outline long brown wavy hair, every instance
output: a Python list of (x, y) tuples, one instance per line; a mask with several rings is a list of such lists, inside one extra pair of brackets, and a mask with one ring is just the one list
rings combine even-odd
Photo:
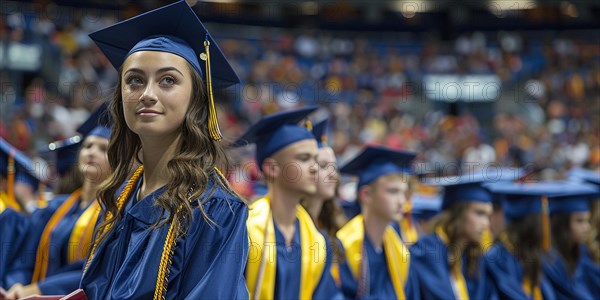
[(528, 278), (530, 283), (534, 286), (540, 284), (541, 274), (541, 261), (544, 254), (542, 240), (543, 233), (542, 228), (542, 220), (540, 214), (532, 214), (509, 223), (501, 235), (505, 234), (511, 245), (513, 249), (515, 255), (523, 269), (523, 274), (524, 278)]
[[(338, 196), (338, 190), (340, 182), (338, 175), (334, 198), (324, 200), (320, 213), (316, 218), (318, 227), (326, 233), (332, 245), (333, 257), (339, 261), (344, 257), (338, 244), (336, 234), (347, 221), (345, 217), (342, 209), (337, 202)], [(302, 198), (300, 204), (306, 208), (309, 200), (305, 198)]]
[[(192, 76), (192, 97), (181, 128), (181, 146), (178, 154), (169, 161), (165, 170), (170, 180), (166, 186), (166, 190), (155, 200), (155, 204), (161, 208), (161, 213), (168, 212), (168, 218), (153, 224), (155, 228), (174, 221), (178, 222), (176, 238), (186, 233), (191, 221), (194, 206), (194, 202), (198, 202), (198, 208), (206, 221), (212, 223), (201, 205), (201, 195), (205, 192), (210, 176), (216, 178), (215, 182), (229, 192), (240, 198), (232, 189), (225, 180), (219, 176), (215, 176), (215, 167), (221, 167), (224, 171), (228, 165), (227, 158), (221, 145), (210, 138), (208, 129), (209, 109), (209, 104), (203, 81), (197, 72), (188, 63), (188, 68)], [(99, 189), (97, 197), (102, 205), (104, 216), (110, 214), (115, 217), (104, 219), (97, 229), (101, 234), (96, 238), (99, 245), (108, 235), (110, 227), (122, 217), (122, 213), (117, 207), (118, 190), (123, 184), (130, 177), (137, 166), (142, 163), (138, 155), (143, 148), (139, 137), (126, 126), (122, 103), (121, 85), (122, 67), (119, 71), (119, 81), (115, 89), (112, 100), (108, 105), (108, 109), (114, 122), (107, 152), (110, 165), (113, 172)], [(213, 185), (209, 195), (214, 191), (217, 185)]]
[(580, 256), (580, 249), (578, 244), (571, 241), (570, 225), (571, 215), (570, 213), (558, 213), (551, 216), (551, 224), (552, 242), (553, 246), (564, 260), (569, 274), (573, 274)]
[[(435, 228), (440, 227), (444, 230), (448, 237), (448, 247), (450, 252), (460, 246), (457, 243), (459, 238), (464, 232), (465, 213), (471, 204), (470, 202), (457, 202), (442, 212), (437, 220), (435, 224)], [(482, 248), (479, 243), (471, 242), (465, 245), (463, 252), (466, 258), (467, 275), (472, 278), (476, 278), (479, 277), (479, 259), (482, 254)], [(449, 259), (450, 269), (454, 268), (461, 261), (458, 259)], [(454, 256), (455, 253), (450, 253), (448, 254)]]
[(591, 218), (590, 222), (591, 224), (590, 233), (588, 238), (586, 242), (586, 246), (591, 257), (597, 264), (600, 264), (600, 199), (596, 199), (593, 201), (591, 201)]

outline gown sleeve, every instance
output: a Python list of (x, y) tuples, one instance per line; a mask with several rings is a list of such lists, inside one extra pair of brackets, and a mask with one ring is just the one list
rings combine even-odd
[(198, 209), (194, 211), (194, 221), (190, 228), (189, 235), (186, 239), (184, 256), (187, 260), (182, 265), (184, 269), (179, 275), (181, 279), (179, 298), (184, 299), (245, 299), (249, 297), (245, 280), (244, 271), (248, 254), (248, 237), (246, 225), (248, 210), (247, 205), (238, 199), (227, 199), (214, 197), (203, 204), (205, 210), (214, 224), (210, 224), (204, 220)]

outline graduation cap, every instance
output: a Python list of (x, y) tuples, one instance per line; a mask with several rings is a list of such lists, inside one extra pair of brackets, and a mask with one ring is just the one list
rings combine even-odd
[(442, 203), (442, 199), (441, 195), (437, 194), (432, 194), (414, 193), (411, 198), (411, 213), (414, 219), (428, 220), (438, 214), (441, 210)]
[(239, 83), (240, 80), (216, 43), (190, 6), (182, 0), (172, 4), (147, 12), (92, 33), (89, 36), (98, 46), (114, 67), (118, 70), (130, 54), (139, 51), (157, 51), (171, 53), (184, 58), (205, 81), (207, 85), (207, 92), (209, 96), (209, 130), (214, 140), (222, 140), (216, 117), (212, 88), (224, 88)]
[(484, 183), (503, 182), (512, 182), (520, 180), (525, 173), (522, 169), (512, 168), (505, 168), (500, 167), (496, 168), (484, 168), (475, 170), (459, 176), (431, 178), (424, 180), (424, 184), (435, 185), (444, 187), (442, 209), (446, 209), (454, 203), (466, 201), (471, 202), (477, 202), (492, 203), (501, 201), (501, 197), (495, 196), (487, 189), (483, 185)]
[(317, 141), (318, 147), (322, 148), (327, 146), (327, 139), (326, 128), (328, 123), (328, 119), (324, 119), (314, 125), (312, 131), (314, 136)]
[(260, 169), (262, 170), (262, 164), (265, 159), (278, 151), (291, 144), (300, 141), (308, 139), (314, 140), (314, 136), (310, 130), (305, 126), (297, 125), (300, 121), (306, 118), (309, 114), (318, 109), (318, 106), (311, 106), (295, 110), (277, 113), (266, 116), (253, 125), (239, 138), (230, 146), (234, 147), (240, 147), (252, 143), (256, 144), (256, 158)]
[(564, 189), (564, 183), (558, 182), (514, 183), (516, 182), (496, 182), (483, 184), (488, 189), (495, 195), (503, 196), (501, 202), (506, 220), (510, 222), (524, 217), (530, 214), (543, 212), (543, 198), (560, 194)]
[(369, 146), (353, 159), (340, 168), (340, 172), (347, 174), (354, 175), (359, 177), (357, 188), (371, 183), (382, 176), (390, 174), (414, 174), (411, 165), (417, 153), (393, 150), (385, 147), (377, 146)]
[(42, 196), (44, 188), (44, 183), (35, 171), (33, 163), (27, 156), (18, 150), (1, 137), (0, 138), (0, 172), (7, 181), (6, 188), (7, 186), (8, 204), (17, 210), (19, 206), (16, 201), (14, 194), (14, 186), (15, 182), (22, 182), (31, 186), (34, 190), (38, 190)]
[[(51, 151), (55, 153), (56, 157), (57, 172), (62, 176), (74, 165), (77, 163), (79, 149), (83, 140), (80, 136), (73, 136), (73, 137), (48, 144), (45, 148), (40, 151), (45, 152)], [(107, 109), (107, 103), (103, 102), (98, 108), (93, 111), (85, 122), (79, 126), (77, 130), (84, 138), (88, 136), (97, 136), (102, 138), (109, 139), (111, 131), (110, 129), (111, 119)]]
[(77, 159), (79, 148), (81, 144), (81, 137), (77, 136), (73, 136), (73, 137), (59, 141), (52, 142), (44, 147), (41, 152), (54, 152), (56, 156), (56, 162), (57, 172), (61, 177), (65, 175), (70, 168), (77, 163)]
[(590, 201), (592, 198), (600, 196), (600, 187), (596, 185), (586, 184), (581, 183), (565, 182), (560, 193), (549, 198), (550, 202), (550, 214), (561, 213), (585, 212), (590, 210)]

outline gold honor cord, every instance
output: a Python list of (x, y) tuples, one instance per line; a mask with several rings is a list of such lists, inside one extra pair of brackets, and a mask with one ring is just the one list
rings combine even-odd
[[(168, 281), (168, 276), (170, 272), (170, 266), (172, 262), (172, 257), (174, 250), (175, 237), (174, 230), (177, 222), (173, 221), (170, 225), (165, 241), (163, 250), (159, 264), (159, 270), (157, 276), (155, 291), (153, 299), (165, 299)], [(129, 197), (135, 184), (143, 172), (143, 165), (141, 165), (134, 173), (117, 199), (117, 209), (120, 211)], [(87, 270), (97, 249), (98, 245), (95, 241), (88, 260), (84, 269), (84, 275)], [(107, 219), (113, 218), (112, 214), (108, 214)], [(99, 231), (97, 236), (101, 236), (104, 231)]]

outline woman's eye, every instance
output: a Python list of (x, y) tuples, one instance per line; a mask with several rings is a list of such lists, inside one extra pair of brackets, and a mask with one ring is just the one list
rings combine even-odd
[(135, 76), (131, 76), (126, 79), (126, 83), (130, 85), (137, 85), (142, 84), (142, 81), (139, 77)]
[(165, 77), (161, 80), (162, 85), (163, 84), (170, 85), (172, 85), (176, 83), (176, 81), (173, 77), (169, 76)]

